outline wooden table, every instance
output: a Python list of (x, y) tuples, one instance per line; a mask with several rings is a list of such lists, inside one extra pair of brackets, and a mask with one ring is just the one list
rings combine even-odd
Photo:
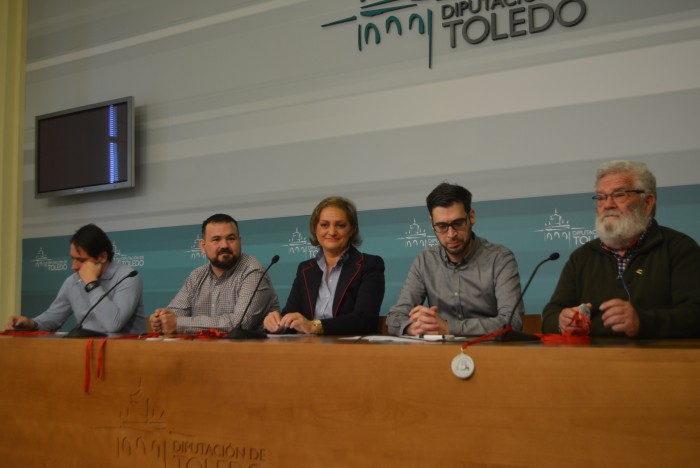
[(10, 467), (176, 467), (180, 468), (387, 466), (696, 466), (700, 457), (700, 342), (616, 343), (581, 347), (557, 347), (515, 344), (480, 344), (467, 349), (477, 368), (471, 380), (458, 380), (449, 369), (452, 358), (459, 352), (459, 344), (376, 344), (343, 342), (327, 338), (270, 339), (262, 342), (109, 340), (104, 349), (104, 380), (96, 378), (99, 340), (92, 343), (90, 392), (84, 393), (86, 340), (0, 336), (0, 357), (2, 361), (0, 465)]

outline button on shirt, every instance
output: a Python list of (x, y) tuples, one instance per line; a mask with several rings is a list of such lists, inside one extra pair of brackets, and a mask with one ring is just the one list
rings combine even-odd
[[(449, 333), (462, 336), (479, 335), (497, 330), (505, 325), (521, 294), (517, 263), (511, 251), (505, 247), (475, 236), (474, 245), (465, 258), (458, 264), (450, 262), (442, 246), (435, 246), (421, 252), (413, 262), (396, 304), (389, 311), (387, 321), (388, 332), (395, 335), (402, 335), (410, 324), (409, 313), (416, 305), (423, 305), (427, 298), (428, 307), (437, 305), (439, 317), (448, 322)], [(513, 328), (521, 330), (524, 308), (521, 302), (513, 318)]]
[(611, 252), (616, 261), (619, 277), (623, 277), (624, 274), (632, 259), (638, 252), (640, 250), (648, 230), (648, 226), (642, 233), (639, 238), (634, 241), (625, 251), (624, 255), (619, 255), (616, 249), (611, 248), (601, 241), (601, 246), (607, 251)]
[(342, 268), (348, 257), (347, 251), (341, 256), (336, 264), (331, 270), (330, 275), (327, 274), (328, 266), (321, 250), (316, 257), (317, 266), (322, 270), (322, 279), (319, 288), (319, 292), (314, 313), (314, 319), (328, 319), (333, 317), (333, 303)]

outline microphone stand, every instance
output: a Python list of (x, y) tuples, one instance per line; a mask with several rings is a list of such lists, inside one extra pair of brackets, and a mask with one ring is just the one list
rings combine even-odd
[(279, 255), (275, 255), (259, 280), (243, 313), (239, 322), (239, 324), (230, 331), (225, 339), (235, 340), (240, 339), (268, 339), (267, 335), (264, 331), (248, 330), (242, 328), (243, 321), (262, 282), (270, 268), (281, 259)]
[(83, 318), (78, 324), (78, 325), (65, 335), (64, 338), (81, 338), (104, 337), (108, 336), (107, 334), (93, 330), (83, 328), (82, 325), (85, 320), (100, 302), (121, 283), (128, 278), (136, 276), (139, 273), (135, 270), (132, 270), (129, 274), (123, 277), (98, 299), (95, 303), (87, 312)]
[(100, 337), (104, 337), (109, 336), (105, 333), (100, 332), (93, 330), (88, 329), (77, 326), (68, 332), (63, 338), (85, 338)]
[(558, 259), (560, 255), (558, 252), (554, 252), (536, 266), (510, 315), (508, 322), (503, 328), (508, 330), (494, 338), (495, 341), (502, 342), (517, 342), (540, 341), (540, 338), (536, 335), (521, 331), (515, 330), (512, 327), (512, 321), (515, 313), (518, 307), (522, 302), (525, 294), (539, 268), (546, 262)]

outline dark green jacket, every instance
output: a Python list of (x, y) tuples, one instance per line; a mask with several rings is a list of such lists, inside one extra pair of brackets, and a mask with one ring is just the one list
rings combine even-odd
[[(633, 258), (623, 276), (631, 296), (631, 302), (640, 317), (640, 330), (637, 338), (700, 337), (700, 248), (693, 239), (677, 231), (658, 225), (654, 219), (646, 235), (641, 248)], [(575, 250), (564, 267), (555, 291), (543, 312), (542, 328), (544, 333), (558, 333), (558, 316), (563, 308), (577, 306), (582, 303), (591, 303), (592, 336), (625, 336), (603, 326), (599, 305), (608, 300), (616, 298), (629, 300), (622, 281), (618, 277), (617, 264), (612, 253), (603, 249), (599, 239), (595, 239)]]

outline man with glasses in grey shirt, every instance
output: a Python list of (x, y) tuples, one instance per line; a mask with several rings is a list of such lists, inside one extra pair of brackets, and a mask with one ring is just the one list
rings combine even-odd
[[(521, 295), (520, 282), (517, 264), (513, 253), (503, 245), (489, 243), (486, 239), (476, 236), (473, 231), (476, 217), (471, 205), (472, 194), (465, 188), (458, 185), (442, 183), (429, 194), (426, 200), (432, 226), (440, 244), (422, 251), (413, 262), (396, 304), (390, 309), (387, 319), (388, 333), (395, 335), (456, 335), (461, 336), (480, 335), (500, 329), (506, 324)], [(524, 311), (521, 301), (513, 317), (512, 325), (515, 330), (521, 330)]]

